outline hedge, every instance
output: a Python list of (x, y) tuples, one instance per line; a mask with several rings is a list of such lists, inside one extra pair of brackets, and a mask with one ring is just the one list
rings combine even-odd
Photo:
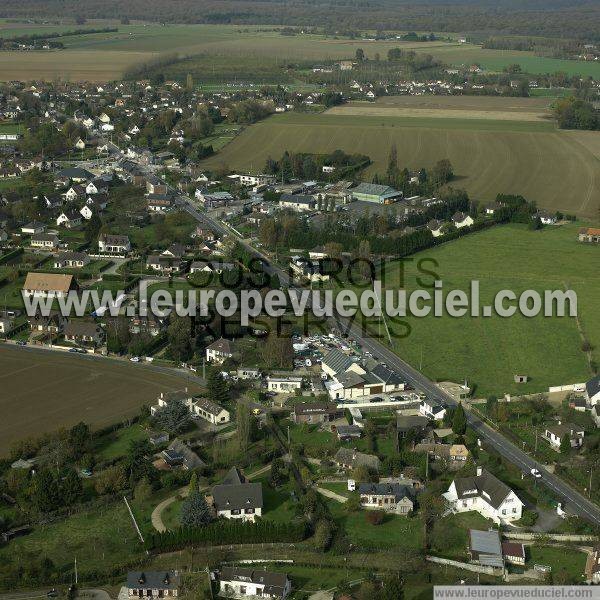
[(0, 257), (0, 264), (5, 264), (9, 262), (13, 259), (23, 254), (25, 250), (21, 247), (19, 247), (1, 256)]
[(201, 545), (205, 546), (270, 543), (285, 542), (289, 543), (303, 541), (307, 536), (307, 528), (305, 523), (276, 523), (271, 521), (259, 520), (254, 523), (250, 522), (242, 522), (236, 519), (218, 520), (204, 527), (192, 528), (181, 528), (177, 530), (162, 533), (154, 532), (147, 536), (145, 542), (146, 549), (161, 552), (165, 552), (177, 550), (189, 545)]

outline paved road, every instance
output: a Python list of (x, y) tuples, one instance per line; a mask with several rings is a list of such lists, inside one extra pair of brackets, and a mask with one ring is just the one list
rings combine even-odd
[[(538, 469), (542, 475), (540, 479), (532, 481), (531, 485), (543, 484), (559, 499), (564, 502), (564, 509), (600, 526), (600, 508), (555, 475), (548, 473), (543, 466), (469, 411), (467, 417), (470, 426), (478, 433), (481, 440), (499, 453), (530, 477), (531, 468)], [(449, 406), (457, 406), (456, 400), (421, 373), (404, 361), (386, 346), (368, 335), (354, 324), (343, 318), (337, 318), (336, 323), (338, 328), (354, 339), (403, 377), (412, 387), (425, 393), (431, 398)], [(291, 288), (300, 289), (284, 270), (272, 263), (270, 258), (263, 252), (255, 248), (247, 241), (238, 236), (222, 223), (197, 210), (189, 198), (180, 194), (172, 188), (171, 191), (175, 193), (177, 204), (201, 224), (210, 228), (223, 235), (233, 236), (250, 253), (264, 261), (266, 273), (278, 275), (282, 283)]]

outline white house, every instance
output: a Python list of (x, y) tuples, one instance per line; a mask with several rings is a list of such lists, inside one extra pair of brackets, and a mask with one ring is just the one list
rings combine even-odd
[(74, 210), (72, 211), (67, 211), (63, 212), (57, 217), (56, 222), (56, 226), (63, 226), (68, 229), (74, 228), (80, 225), (82, 221), (82, 216), (80, 212)]
[(300, 390), (302, 386), (302, 377), (272, 377), (270, 376), (266, 378), (268, 391), (278, 393), (293, 393), (297, 390)]
[(43, 223), (34, 221), (25, 225), (21, 227), (21, 233), (26, 234), (31, 234), (29, 235), (38, 234), (44, 232), (47, 226)]
[(457, 212), (451, 217), (455, 227), (459, 229), (465, 227), (473, 225), (474, 221), (470, 216), (462, 212)]
[(249, 483), (240, 470), (234, 467), (228, 473), (221, 483), (212, 488), (212, 504), (217, 516), (232, 519), (254, 522), (256, 517), (262, 515), (263, 500), (261, 483)]
[(594, 406), (600, 403), (600, 375), (598, 375), (588, 381), (585, 386), (587, 399), (590, 405)]
[(228, 411), (217, 404), (205, 398), (198, 398), (193, 404), (191, 410), (192, 414), (196, 415), (214, 425), (220, 425), (228, 423), (230, 420), (230, 414)]
[(283, 208), (288, 208), (298, 212), (310, 211), (315, 209), (316, 205), (316, 201), (312, 196), (291, 194), (283, 193), (280, 198), (279, 205)]
[(442, 494), (454, 512), (464, 512), (475, 511), (499, 524), (508, 523), (519, 520), (522, 514), (523, 504), (514, 491), (486, 470), (478, 467), (476, 476), (455, 479), (451, 484), (447, 492)]
[(219, 574), (219, 596), (242, 598), (246, 597), (259, 598), (284, 599), (290, 595), (292, 586), (287, 574), (283, 573), (271, 572), (264, 570), (234, 566), (228, 566), (223, 568)]
[(68, 292), (75, 289), (75, 283), (72, 275), (64, 274), (28, 272), (22, 289), (24, 295), (43, 298), (55, 298), (67, 296)]
[(99, 253), (120, 254), (127, 254), (131, 249), (131, 244), (128, 236), (121, 235), (101, 234), (98, 241)]
[(414, 509), (414, 498), (415, 494), (413, 488), (403, 483), (395, 482), (383, 483), (360, 483), (358, 487), (358, 492), (360, 496), (360, 501), (362, 506), (369, 509), (377, 509), (402, 515), (407, 515)]
[(221, 338), (206, 347), (206, 361), (218, 364), (222, 363), (227, 359), (233, 357), (234, 351), (234, 342)]
[(557, 218), (555, 214), (552, 214), (545, 211), (539, 211), (531, 218), (539, 218), (542, 224), (547, 225), (551, 225), (557, 223)]
[(422, 415), (434, 420), (442, 420), (446, 413), (446, 408), (440, 404), (434, 401), (429, 399), (424, 399), (421, 403), (419, 407), (419, 411)]
[(553, 449), (560, 450), (561, 441), (565, 435), (569, 437), (571, 448), (578, 448), (583, 445), (584, 429), (573, 424), (563, 423), (559, 420), (556, 424), (547, 426), (544, 433), (543, 437), (547, 439)]
[(51, 250), (57, 248), (60, 242), (58, 236), (54, 234), (49, 234), (42, 233), (33, 235), (30, 239), (30, 244), (32, 248), (41, 248)]
[(178, 597), (178, 591), (180, 584), (180, 577), (176, 572), (170, 571), (153, 571), (139, 572), (128, 572), (126, 586), (128, 597), (133, 598), (174, 598)]

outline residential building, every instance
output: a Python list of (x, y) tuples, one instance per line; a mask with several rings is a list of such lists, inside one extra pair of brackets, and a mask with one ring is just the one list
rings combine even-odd
[(451, 484), (447, 492), (443, 495), (454, 512), (460, 512), (477, 511), (483, 516), (492, 520), (497, 523), (508, 523), (519, 520), (522, 514), (523, 503), (511, 489), (493, 475), (480, 467), (477, 467), (477, 475), (473, 477), (456, 478)]
[(501, 543), (500, 531), (492, 529), (484, 531), (469, 529), (469, 550), (471, 562), (485, 566), (501, 569), (504, 569), (504, 562)]
[(180, 578), (176, 571), (154, 571), (138, 572), (128, 572), (126, 586), (129, 598), (160, 598), (177, 597), (180, 585)]
[(38, 234), (33, 234), (30, 239), (30, 246), (33, 248), (39, 248), (49, 250), (54, 250), (59, 247), (60, 242), (59, 238), (56, 234), (48, 233), (40, 233)]
[(583, 428), (570, 423), (563, 423), (559, 421), (555, 424), (546, 426), (546, 427), (543, 437), (548, 440), (552, 448), (560, 452), (561, 441), (566, 435), (569, 439), (570, 445), (573, 448), (578, 448), (582, 446), (585, 433)]
[(298, 212), (311, 211), (315, 209), (316, 204), (316, 200), (311, 196), (283, 193), (280, 198), (279, 203), (280, 207), (290, 209)]
[(585, 227), (587, 228), (580, 228), (578, 234), (578, 240), (581, 242), (593, 243), (600, 244), (600, 228)]
[(275, 181), (275, 176), (271, 175), (263, 174), (255, 175), (245, 174), (241, 174), (238, 176), (238, 180), (241, 185), (254, 187), (259, 186), (267, 185)]
[(64, 327), (64, 336), (67, 341), (88, 344), (96, 346), (100, 345), (103, 341), (105, 337), (104, 331), (100, 325), (92, 321), (69, 320)]
[(239, 268), (234, 263), (218, 261), (199, 260), (201, 261), (193, 261), (190, 266), (190, 274), (199, 273), (214, 273), (221, 274), (226, 271), (233, 271)]
[(525, 564), (526, 559), (526, 555), (525, 548), (524, 544), (516, 542), (502, 542), (502, 555), (505, 561), (509, 563), (521, 566)]
[(271, 572), (264, 570), (234, 566), (223, 567), (218, 576), (220, 594), (229, 597), (243, 598), (245, 597), (279, 599), (283, 600), (289, 596), (292, 588), (290, 580), (286, 573)]
[(449, 449), (449, 460), (456, 463), (465, 463), (467, 460), (469, 455), (469, 451), (464, 444), (452, 444)]
[(557, 223), (557, 218), (555, 214), (550, 213), (546, 211), (539, 211), (534, 214), (532, 218), (539, 218), (542, 224), (547, 225), (551, 225)]
[(458, 229), (469, 226), (473, 225), (474, 221), (472, 217), (465, 213), (461, 212), (456, 212), (452, 217), (453, 225)]
[(429, 399), (424, 399), (421, 403), (419, 407), (419, 411), (422, 415), (427, 417), (433, 420), (442, 420), (446, 413), (446, 408), (437, 402)]
[(181, 257), (175, 257), (164, 252), (159, 255), (149, 255), (146, 261), (146, 267), (163, 275), (168, 275), (181, 273), (185, 267), (185, 261), (183, 261)]
[(146, 201), (147, 207), (150, 212), (161, 213), (168, 212), (173, 206), (173, 197), (169, 194), (146, 194)]
[(168, 193), (168, 188), (167, 183), (155, 176), (149, 176), (146, 181), (146, 186), (147, 194), (159, 195), (163, 195)]
[(256, 516), (261, 516), (263, 505), (262, 486), (260, 482), (254, 483), (248, 482), (240, 470), (234, 467), (229, 472), (220, 484), (214, 486), (212, 490), (212, 504), (217, 516), (229, 519), (239, 519), (254, 522)]
[(355, 451), (347, 448), (340, 448), (338, 450), (333, 458), (333, 462), (339, 467), (346, 470), (351, 470), (356, 468), (359, 466), (364, 466), (374, 471), (379, 471), (380, 467), (380, 461), (377, 456)]
[(401, 515), (408, 515), (414, 508), (415, 490), (410, 486), (399, 482), (397, 483), (360, 483), (358, 489), (361, 505), (366, 508), (377, 509), (395, 513)]
[(51, 310), (48, 315), (43, 315), (39, 312), (32, 316), (28, 317), (28, 322), (32, 332), (45, 333), (56, 335), (62, 332), (66, 323), (66, 318), (61, 315), (59, 311)]
[(54, 268), (58, 269), (71, 268), (82, 268), (90, 262), (89, 256), (83, 252), (60, 252), (54, 260)]
[(291, 417), (295, 424), (319, 424), (335, 420), (344, 416), (344, 409), (338, 409), (336, 403), (313, 402), (315, 403), (300, 403), (295, 405)]
[(402, 439), (407, 438), (412, 438), (414, 440), (420, 439), (428, 427), (431, 427), (431, 422), (429, 418), (421, 415), (406, 415), (398, 413), (396, 416), (396, 425), (398, 437)]
[(77, 286), (72, 275), (64, 274), (29, 272), (23, 285), (23, 291), (25, 295), (44, 298), (51, 297), (57, 298), (60, 297), (66, 297), (69, 291), (76, 290)]
[(403, 197), (403, 193), (389, 186), (370, 183), (361, 183), (351, 190), (352, 196), (355, 200), (369, 202), (379, 204), (392, 204)]
[(82, 216), (80, 212), (76, 210), (68, 210), (60, 213), (56, 220), (56, 226), (63, 226), (68, 229), (72, 229), (82, 224)]
[(593, 406), (600, 404), (600, 374), (587, 381), (585, 387), (586, 397), (590, 405)]
[(199, 469), (204, 469), (207, 465), (198, 455), (195, 451), (190, 448), (186, 443), (176, 438), (171, 442), (166, 450), (162, 454), (165, 461), (170, 467), (174, 468), (179, 467), (191, 471)]
[(101, 234), (98, 240), (98, 247), (100, 253), (125, 255), (131, 251), (131, 244), (128, 236), (123, 235)]
[(230, 413), (225, 409), (206, 398), (199, 398), (193, 403), (192, 413), (200, 417), (214, 425), (222, 425), (228, 423), (230, 420)]
[(434, 219), (428, 222), (426, 226), (431, 232), (434, 237), (438, 237), (444, 234), (442, 230), (444, 223), (441, 221)]
[(330, 279), (330, 275), (323, 270), (323, 262), (320, 260), (313, 260), (298, 256), (292, 256), (290, 263), (290, 268), (292, 275), (301, 280), (307, 280), (311, 282), (327, 281)]
[(296, 377), (292, 376), (284, 377), (276, 377), (270, 376), (266, 378), (267, 384), (267, 390), (271, 392), (280, 393), (293, 393), (297, 390), (301, 390), (303, 381), (302, 377)]
[(47, 227), (44, 223), (33, 221), (21, 227), (21, 233), (26, 234), (30, 234), (30, 235), (43, 233)]
[(235, 350), (234, 342), (231, 341), (224, 338), (221, 338), (206, 347), (206, 361), (217, 364), (222, 364), (227, 359), (233, 357)]

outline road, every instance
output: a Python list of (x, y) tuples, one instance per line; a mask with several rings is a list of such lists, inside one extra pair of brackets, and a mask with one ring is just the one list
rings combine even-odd
[[(504, 436), (493, 429), (472, 413), (467, 410), (467, 417), (469, 424), (478, 434), (482, 442), (490, 447), (519, 468), (525, 474), (531, 478), (532, 485), (543, 484), (560, 500), (565, 503), (563, 507), (567, 512), (575, 514), (600, 527), (600, 508), (555, 475), (546, 471), (543, 465), (521, 450)], [(436, 384), (403, 360), (386, 346), (346, 319), (338, 317), (335, 321), (335, 326), (360, 344), (364, 350), (368, 350), (391, 368), (400, 374), (412, 387), (425, 393), (432, 399), (448, 406), (456, 406), (457, 402), (453, 397), (439, 388)], [(232, 236), (251, 254), (263, 260), (266, 273), (278, 275), (282, 283), (290, 288), (301, 289), (282, 268), (272, 263), (270, 257), (240, 237), (220, 222), (197, 210), (190, 199), (171, 188), (176, 198), (176, 204), (203, 225), (222, 235)], [(530, 474), (535, 467), (541, 474), (541, 478), (534, 481)], [(140, 167), (143, 171), (148, 168)]]

